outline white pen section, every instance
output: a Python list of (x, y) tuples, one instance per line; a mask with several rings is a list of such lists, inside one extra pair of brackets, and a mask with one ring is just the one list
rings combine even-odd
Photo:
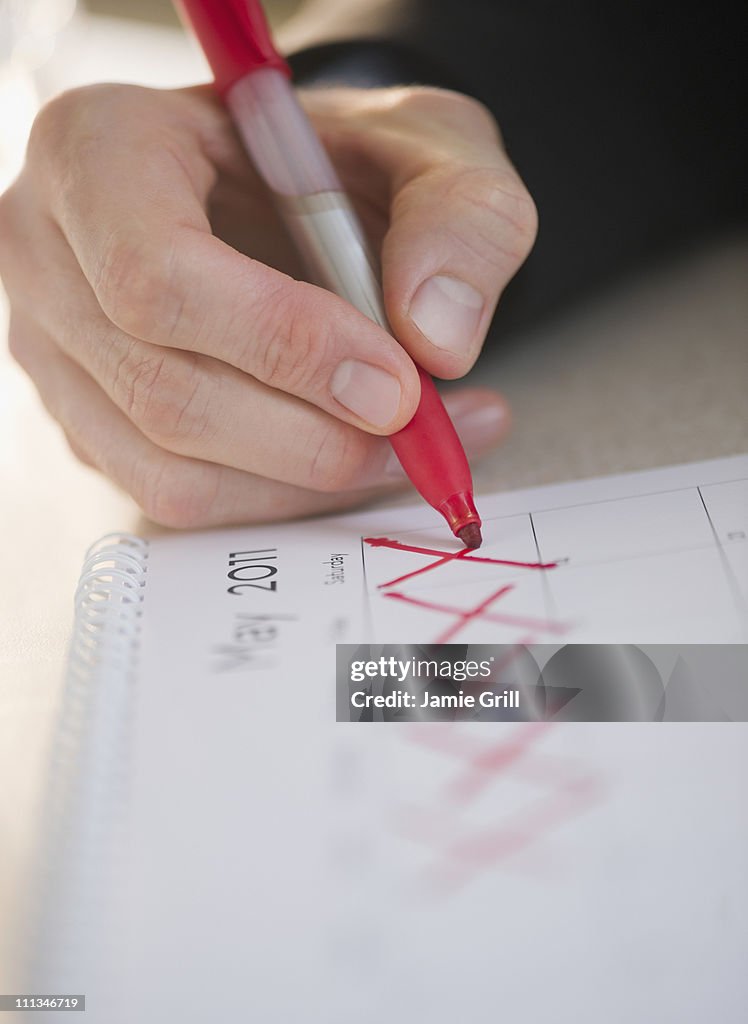
[(274, 192), (284, 196), (304, 196), (321, 192), (342, 191), (342, 187), (328, 156), (285, 74), (275, 69), (267, 68), (249, 73), (230, 88), (225, 98), (245, 145), (262, 177)]
[(255, 166), (275, 196), (278, 207), (302, 257), (312, 281), (342, 297), (384, 329), (389, 330), (379, 279), (378, 266), (369, 248), (358, 218), (338, 179), (330, 160), (285, 75), (275, 69), (263, 69), (246, 76), (229, 90), (226, 100)]
[(386, 316), (376, 263), (370, 251), (355, 213), (347, 197), (342, 192), (325, 192), (305, 197), (281, 198), (278, 205), (287, 226), (314, 282), (342, 297), (361, 312), (386, 330), (390, 330)]

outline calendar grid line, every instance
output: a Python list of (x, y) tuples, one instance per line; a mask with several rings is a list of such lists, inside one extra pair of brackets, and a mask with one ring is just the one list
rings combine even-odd
[[(548, 619), (559, 619), (559, 614), (558, 609), (547, 574), (541, 574), (541, 586), (546, 615)], [(543, 561), (532, 511), (528, 515), (536, 551), (536, 557), (539, 563)]]
[[(574, 503), (566, 505), (550, 506), (484, 517), (484, 522), (498, 521), (504, 519), (518, 518), (527, 515), (533, 516), (551, 512), (558, 512), (576, 508), (592, 507), (598, 505), (620, 502), (624, 502), (667, 494), (675, 494), (694, 490), (694, 484), (691, 485), (619, 496)], [(746, 477), (739, 477), (734, 479), (714, 481), (702, 486), (712, 487), (745, 482)], [(397, 531), (402, 536), (410, 534), (423, 532), (424, 526)]]
[[(394, 595), (417, 606), (428, 607), (428, 597), (464, 611), (500, 583), (510, 584), (514, 598), (511, 616), (542, 615), (551, 621), (560, 619), (558, 608), (572, 602), (574, 627), (584, 630), (588, 607), (591, 622), (616, 622), (620, 613), (622, 626), (628, 621), (630, 609), (652, 601), (653, 614), (660, 615), (660, 608), (682, 608), (684, 630), (690, 617), (684, 595), (693, 579), (704, 573), (711, 583), (724, 627), (718, 628), (713, 614), (706, 634), (716, 638), (744, 628), (748, 618), (740, 584), (740, 554), (735, 553), (743, 538), (737, 529), (724, 541), (735, 516), (739, 526), (743, 521), (733, 495), (727, 526), (722, 524), (720, 486), (741, 494), (745, 476), (700, 484), (697, 477), (686, 485), (600, 499), (484, 517), (489, 526), (486, 559), (459, 558), (463, 552), (436, 551), (438, 544), (427, 539), (422, 529), (385, 528), (394, 539), (373, 537), (361, 537), (368, 619), (378, 632), (382, 613), (376, 593), (395, 582), (407, 581), (407, 595)], [(537, 585), (526, 579), (522, 568), (553, 568), (558, 574), (556, 587), (543, 571)], [(608, 613), (584, 593), (595, 587), (605, 586), (611, 595)], [(384, 548), (403, 552), (403, 560), (378, 560), (374, 552)], [(422, 556), (443, 555), (432, 567), (438, 571), (424, 575)], [(706, 624), (716, 606), (698, 602)], [(383, 620), (401, 631), (406, 627), (387, 611)], [(638, 622), (650, 623), (644, 611), (633, 613)], [(709, 486), (709, 502), (716, 502), (714, 519), (705, 494)], [(628, 604), (614, 595), (626, 592)], [(553, 565), (543, 562), (546, 552)], [(668, 583), (671, 573), (678, 583)], [(454, 590), (452, 601), (445, 596)]]
[[(708, 544), (697, 544), (693, 545), (683, 546), (654, 552), (650, 551), (612, 558), (602, 558), (594, 560), (576, 560), (567, 564), (556, 565), (556, 571), (565, 572), (596, 566), (624, 564), (649, 558), (656, 558), (665, 555), (674, 555), (700, 551), (710, 551), (714, 545)], [(454, 581), (416, 584), (412, 584), (412, 589), (441, 589), (455, 586)], [(375, 594), (378, 588), (374, 587), (370, 592)], [(517, 569), (516, 576), (523, 575)], [(733, 543), (744, 543), (737, 541)]]
[(741, 620), (745, 625), (748, 620), (748, 609), (743, 598), (738, 581), (735, 575), (713, 521), (703, 494), (699, 484), (696, 489), (709, 524), (731, 594)]

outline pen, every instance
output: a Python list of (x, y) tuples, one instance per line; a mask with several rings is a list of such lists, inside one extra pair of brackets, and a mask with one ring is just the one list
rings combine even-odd
[[(290, 80), (290, 68), (275, 49), (259, 0), (176, 0), (199, 40), (213, 72), (216, 86), (258, 171), (274, 195), (278, 208), (314, 281), (343, 298), (390, 333), (376, 267), (361, 226), (327, 154), (297, 98)], [(481, 521), (473, 501), (471, 473), (464, 450), (431, 377), (418, 366), (422, 394), (415, 414), (405, 427), (388, 438), (406, 474), (424, 499), (445, 518), (451, 530), (469, 549), (481, 546)]]

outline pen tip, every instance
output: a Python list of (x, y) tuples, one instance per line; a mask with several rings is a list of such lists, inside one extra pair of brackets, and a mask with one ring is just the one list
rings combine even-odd
[(467, 548), (472, 549), (478, 549), (482, 543), (482, 536), (480, 528), (477, 523), (470, 523), (457, 531), (457, 535)]

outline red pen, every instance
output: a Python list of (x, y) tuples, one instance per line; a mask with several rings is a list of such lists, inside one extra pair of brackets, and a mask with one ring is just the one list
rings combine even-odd
[[(281, 213), (315, 282), (340, 296), (390, 333), (376, 267), (360, 224), (329, 159), (290, 83), (290, 69), (274, 47), (260, 2), (256, 0), (176, 0), (201, 43), (214, 75), (215, 85), (230, 112), (256, 168), (273, 193)], [(407, 426), (388, 438), (408, 477), (427, 502), (443, 515), (453, 533), (470, 549), (481, 546), (481, 521), (473, 501), (471, 472), (459, 438), (430, 376), (418, 367), (422, 393), (417, 411)]]

